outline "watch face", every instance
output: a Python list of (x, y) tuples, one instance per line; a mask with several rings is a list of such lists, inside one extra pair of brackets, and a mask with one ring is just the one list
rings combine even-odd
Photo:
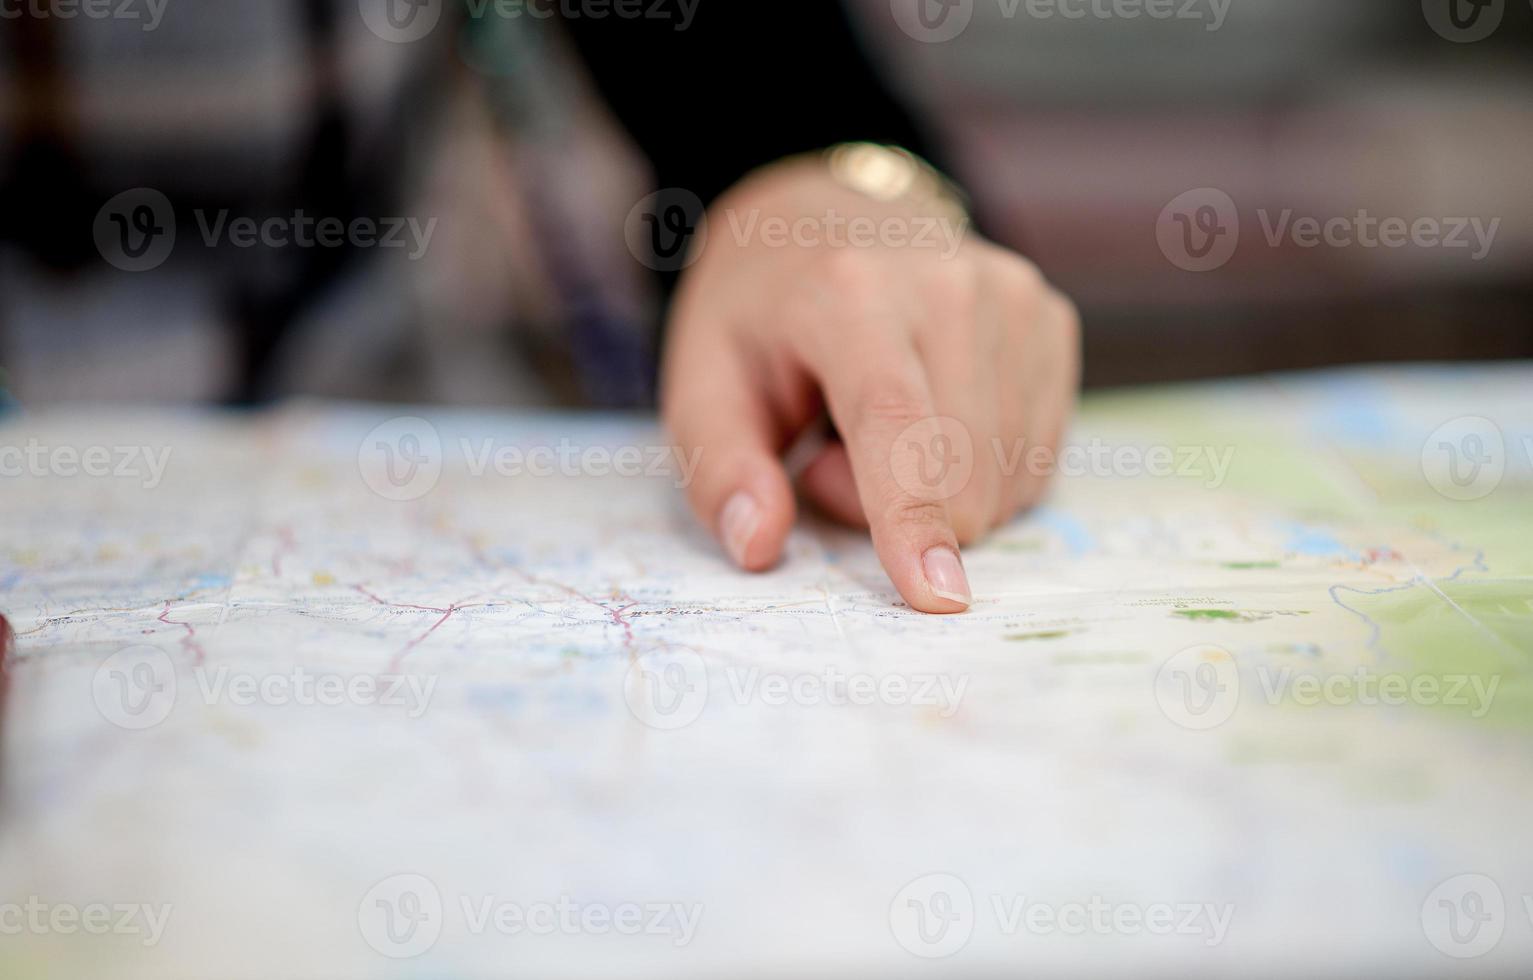
[(907, 201), (922, 209), (933, 210), (951, 220), (967, 223), (970, 211), (965, 195), (942, 174), (919, 157), (903, 148), (866, 142), (842, 144), (831, 149), (827, 154), (828, 167), (833, 178), (844, 186), (883, 202)]
[(911, 192), (921, 174), (920, 166), (909, 154), (876, 144), (868, 143), (856, 143), (838, 146), (830, 153), (830, 165), (833, 175), (847, 186), (880, 200), (889, 201), (897, 200)]

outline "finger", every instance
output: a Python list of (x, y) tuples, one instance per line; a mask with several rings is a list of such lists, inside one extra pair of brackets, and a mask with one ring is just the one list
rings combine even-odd
[(1042, 356), (1034, 340), (1042, 279), (1034, 266), (1008, 253), (995, 256), (994, 272), (1005, 321), (1002, 353), (999, 359), (1002, 373), (999, 394), (1001, 408), (1002, 448), (1006, 472), (1003, 491), (998, 506), (997, 523), (1003, 523), (1016, 513), (1034, 483), (1042, 479), (1049, 462), (1033, 439), (1036, 410), (1041, 401), (1038, 390), (1044, 369), (1040, 367)]
[(1002, 341), (997, 355), (1001, 437), (996, 455), (1003, 471), (1003, 484), (994, 518), (996, 526), (1006, 522), (1023, 506), (1029, 506), (1040, 497), (1052, 471), (1059, 432), (1068, 414), (1078, 377), (1078, 357), (1072, 357), (1060, 339), (1059, 321), (1069, 304), (1049, 286), (1036, 265), (1014, 254), (998, 248), (982, 252), (998, 297)]
[(878, 326), (847, 326), (847, 347), (821, 372), (829, 411), (844, 439), (863, 512), (867, 516), (880, 561), (900, 594), (913, 609), (935, 613), (961, 613), (973, 600), (946, 505), (952, 478), (960, 477), (947, 460), (928, 459), (925, 451), (942, 437), (927, 377), (914, 349), (903, 341), (891, 341), (889, 331)]
[(823, 447), (800, 475), (799, 483), (806, 497), (832, 519), (853, 527), (866, 528), (868, 524), (859, 496), (847, 449), (843, 443), (836, 441)]
[(997, 504), (996, 525), (1004, 524), (1015, 514), (1024, 498), (1028, 481), (1038, 464), (1038, 452), (1031, 441), (1027, 425), (1033, 401), (1032, 383), (1026, 353), (1030, 345), (1024, 338), (1011, 335), (1000, 359), (1001, 378), (999, 383), (1001, 439), (999, 452), (1004, 472), (1003, 487)]
[(918, 345), (939, 414), (965, 430), (972, 450), (972, 474), (947, 502), (949, 517), (960, 544), (965, 546), (982, 538), (989, 531), (999, 507), (1003, 489), (1001, 469), (992, 448), (1001, 433), (998, 360), (1002, 338), (998, 297), (980, 294), (971, 273), (945, 273), (950, 282), (942, 288), (940, 312), (918, 334)]
[(1047, 290), (1038, 303), (1032, 328), (1024, 333), (1022, 350), (1025, 403), (1021, 432), (1029, 449), (1039, 449), (1038, 457), (1045, 465), (1023, 466), (1007, 503), (1009, 514), (1036, 505), (1046, 493), (1057, 468), (1057, 453), (1074, 407), (1080, 372), (1079, 339), (1079, 320), (1073, 304), (1054, 290)]
[(784, 438), (765, 394), (753, 380), (744, 355), (718, 331), (687, 330), (679, 325), (666, 365), (664, 415), (671, 434), (695, 469), (687, 488), (689, 502), (699, 521), (715, 535), (736, 565), (750, 571), (764, 571), (778, 562), (796, 513), (791, 486), (779, 456)]

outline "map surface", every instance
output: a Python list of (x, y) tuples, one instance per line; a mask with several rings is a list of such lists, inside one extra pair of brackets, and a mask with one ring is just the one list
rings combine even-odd
[[(1050, 501), (965, 554), (977, 604), (963, 617), (926, 617), (902, 607), (861, 535), (803, 519), (778, 571), (738, 574), (688, 516), (679, 486), (687, 466), (647, 419), (299, 404), (250, 417), (95, 409), (0, 418), (0, 609), (18, 633), (5, 711), (0, 889), (0, 974), (122, 977), (758, 975), (1222, 975), (1257, 964), (1268, 974), (1503, 975), (1533, 958), (1533, 370), (1476, 368), (1347, 371), (1096, 395), (1086, 401)], [(113, 908), (99, 934), (52, 909)]]

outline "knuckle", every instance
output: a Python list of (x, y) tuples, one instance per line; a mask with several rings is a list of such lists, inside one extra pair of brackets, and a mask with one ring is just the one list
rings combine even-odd
[(794, 331), (787, 336), (800, 342), (807, 342), (816, 348), (836, 332), (833, 328), (835, 321), (832, 291), (814, 287), (801, 281), (786, 290), (779, 300), (780, 322), (794, 326)]
[(1059, 300), (1062, 307), (1061, 314), (1063, 331), (1067, 342), (1073, 351), (1082, 336), (1082, 319), (1079, 311), (1075, 303), (1063, 294), (1059, 294)]
[(885, 510), (886, 521), (892, 526), (945, 527), (948, 523), (948, 512), (944, 502), (910, 498), (901, 496), (890, 503)]
[(1081, 317), (1074, 303), (1062, 293), (1054, 293), (1050, 303), (1052, 312), (1049, 318), (1054, 335), (1050, 339), (1050, 346), (1066, 377), (1070, 379), (1068, 392), (1072, 397), (1080, 379), (1082, 354), (1083, 332)]
[(863, 249), (839, 248), (827, 250), (820, 260), (820, 269), (825, 282), (837, 293), (854, 298), (877, 295), (880, 291), (880, 270), (874, 256)]
[(977, 320), (980, 292), (980, 272), (977, 264), (964, 256), (956, 259), (934, 263), (925, 276), (924, 289), (935, 320), (946, 323), (971, 324)]
[(1049, 289), (1043, 274), (1035, 263), (1018, 255), (1008, 254), (999, 258), (997, 275), (1008, 304), (1030, 306), (1035, 306)]
[(930, 416), (927, 405), (912, 383), (899, 380), (883, 379), (866, 385), (854, 404), (859, 425), (867, 432), (883, 432), (893, 428), (905, 428)]
[(1045, 301), (1053, 320), (1057, 322), (1064, 331), (1071, 334), (1078, 333), (1080, 329), (1081, 319), (1079, 309), (1071, 298), (1060, 291), (1051, 288), (1046, 291)]

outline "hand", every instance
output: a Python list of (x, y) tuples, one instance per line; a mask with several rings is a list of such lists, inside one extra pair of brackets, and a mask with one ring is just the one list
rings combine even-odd
[(722, 197), (709, 212), (707, 242), (682, 279), (674, 305), (662, 380), (663, 413), (672, 434), (687, 451), (702, 450), (689, 492), (690, 504), (740, 567), (758, 572), (775, 565), (795, 518), (795, 497), (780, 455), (827, 410), (843, 441), (827, 445), (798, 478), (805, 496), (837, 520), (869, 528), (881, 563), (910, 607), (932, 613), (963, 612), (973, 599), (958, 551), (1039, 499), (1047, 479), (1022, 463), (1036, 446), (1056, 448), (1073, 407), (1079, 374), (1079, 320), (1072, 303), (1049, 286), (1030, 262), (959, 227), (954, 219), (918, 214), (908, 204), (880, 202), (836, 183), (816, 160), (796, 158), (755, 173)]

